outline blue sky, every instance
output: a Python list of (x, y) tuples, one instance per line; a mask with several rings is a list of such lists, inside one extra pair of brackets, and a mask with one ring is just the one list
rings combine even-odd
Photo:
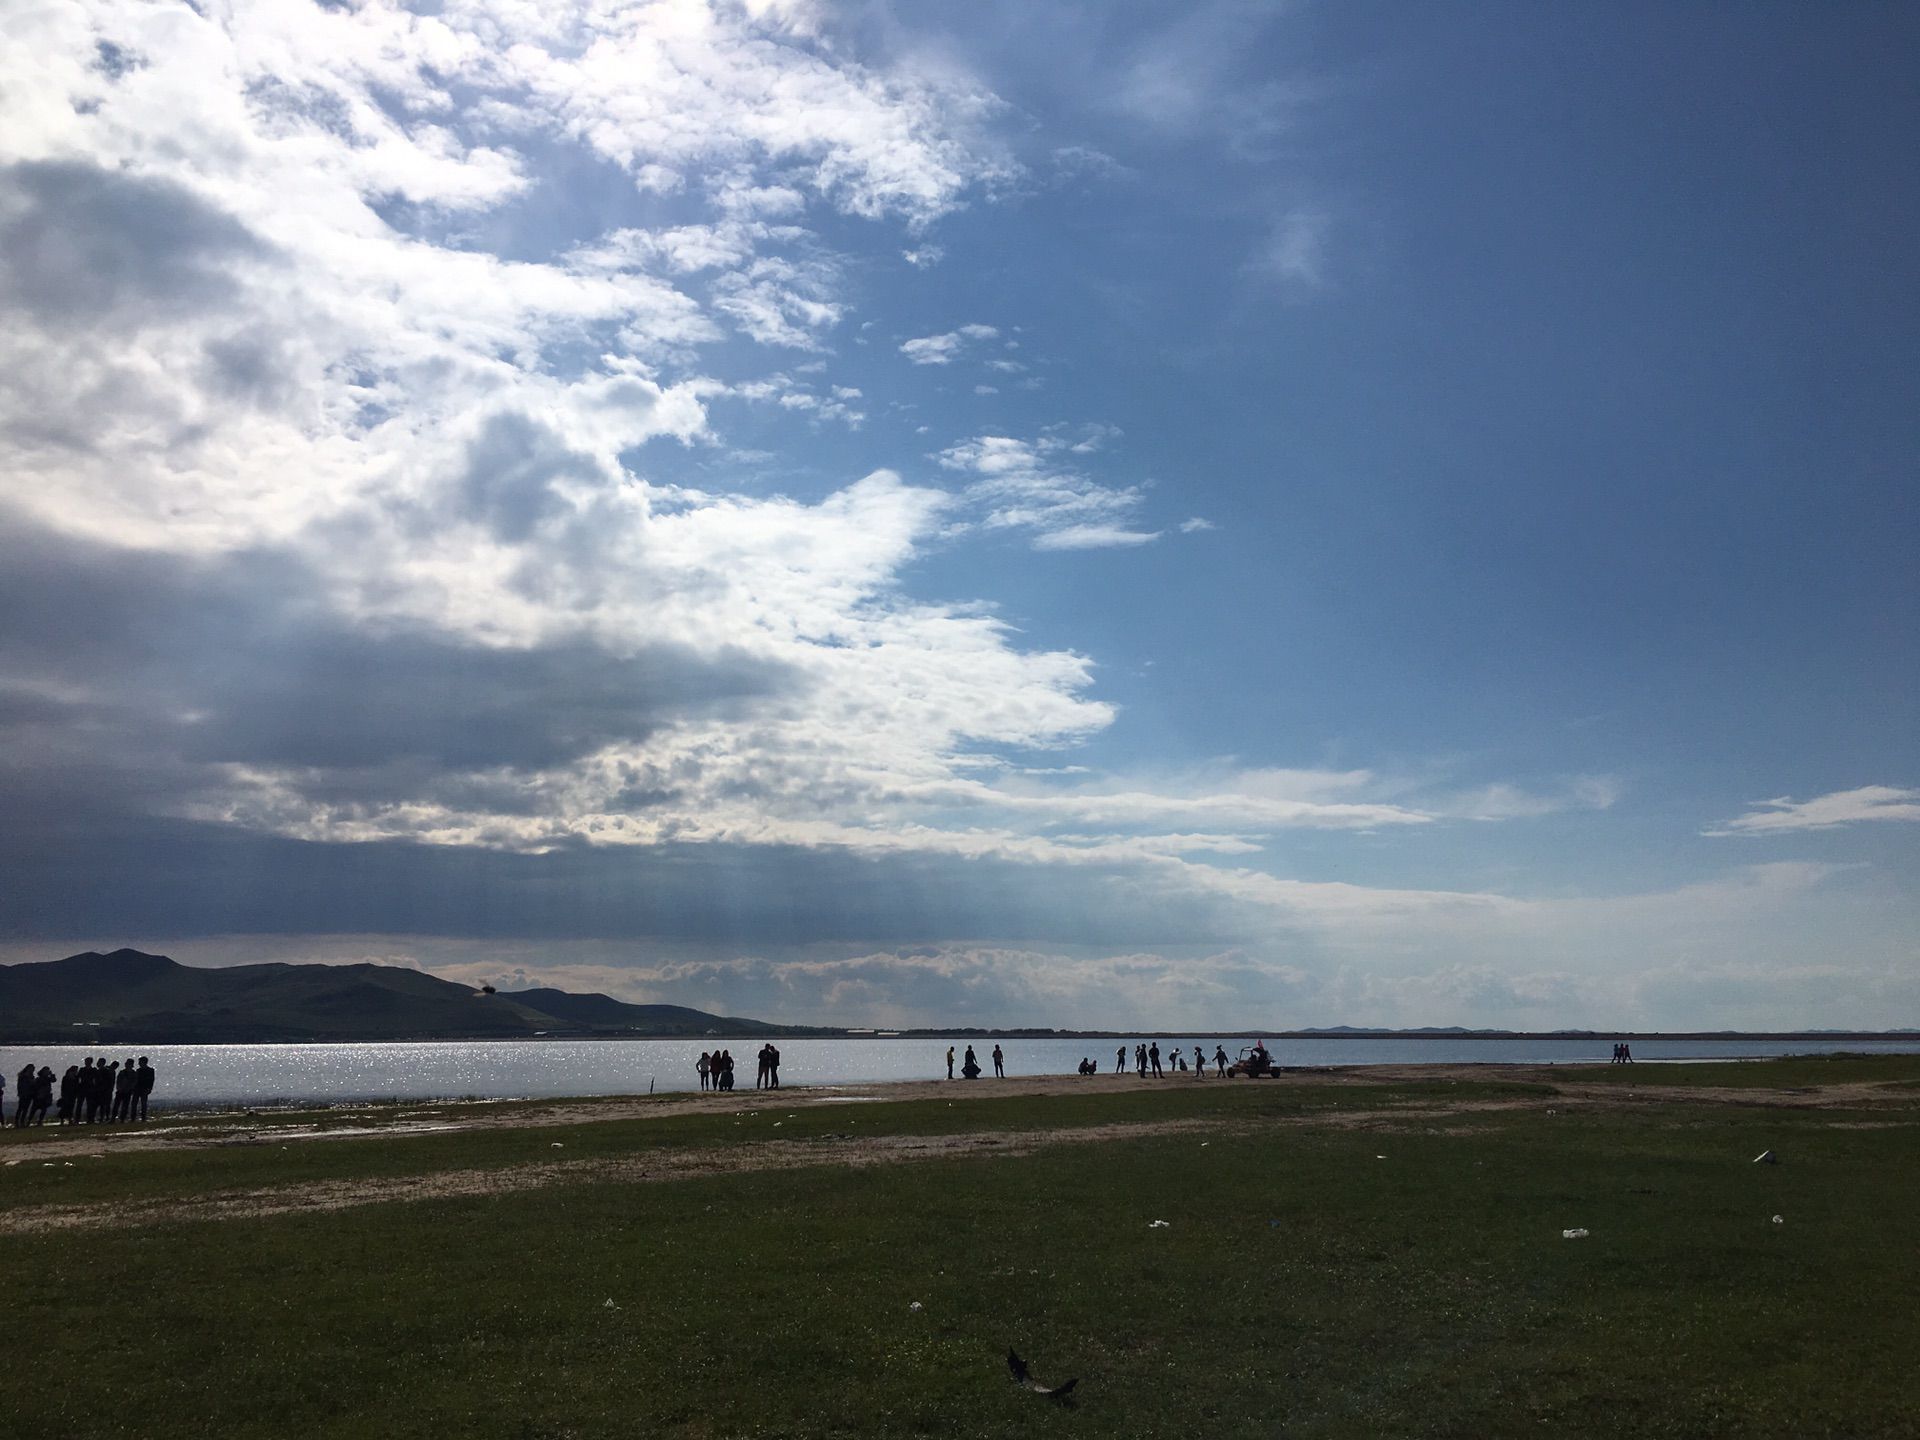
[(0, 851), (0, 954), (14, 961), (127, 942), (197, 961), (384, 958), (475, 981), (552, 983), (802, 1021), (1131, 1025), (1883, 1026), (1920, 1023), (1920, 592), (1913, 476), (1920, 445), (1920, 106), (1910, 75), (1920, 22), (1898, 6), (836, 5), (800, 0), (557, 7), (88, 4), (28, 5), (0, 73), (0, 711), (10, 829)]

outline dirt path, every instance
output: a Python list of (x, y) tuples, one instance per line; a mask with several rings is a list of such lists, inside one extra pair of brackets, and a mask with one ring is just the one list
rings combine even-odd
[[(1122, 1093), (1223, 1084), (1244, 1086), (1298, 1083), (1364, 1089), (1399, 1085), (1512, 1084), (1516, 1095), (1500, 1104), (1612, 1109), (1676, 1103), (1769, 1108), (1859, 1109), (1920, 1102), (1914, 1089), (1859, 1083), (1788, 1089), (1694, 1086), (1586, 1081), (1558, 1067), (1483, 1064), (1290, 1068), (1279, 1079), (1252, 1081), (1197, 1080), (1186, 1074), (1145, 1082), (1131, 1075), (1044, 1075), (972, 1082), (919, 1081), (825, 1086), (792, 1086), (776, 1090), (505, 1102), (410, 1103), (337, 1108), (316, 1119), (315, 1112), (214, 1113), (141, 1128), (89, 1127), (37, 1130), (24, 1142), (46, 1150), (12, 1152), (21, 1159), (186, 1150), (211, 1147), (562, 1126), (607, 1121), (661, 1119), (690, 1114), (739, 1114), (765, 1110), (938, 1099), (958, 1104), (1003, 1098)], [(0, 1132), (0, 1148), (11, 1152), (10, 1138)]]
[(831, 1137), (808, 1141), (754, 1141), (726, 1147), (657, 1152), (609, 1160), (565, 1161), (482, 1169), (452, 1170), (411, 1177), (352, 1179), (225, 1191), (139, 1203), (121, 1201), (62, 1206), (20, 1207), (0, 1215), (0, 1234), (20, 1234), (106, 1227), (124, 1228), (185, 1221), (238, 1219), (330, 1211), (381, 1203), (495, 1196), (575, 1183), (650, 1183), (734, 1174), (831, 1166), (849, 1169), (978, 1155), (1017, 1156), (1056, 1146), (1094, 1144), (1124, 1138), (1220, 1131), (1218, 1122), (1181, 1121), (1118, 1124), (1043, 1131), (876, 1137)]
[[(1293, 1127), (1415, 1130), (1496, 1113), (1640, 1109), (1668, 1104), (1892, 1112), (1899, 1118), (1846, 1124), (1912, 1123), (1920, 1098), (1911, 1087), (1859, 1084), (1783, 1089), (1585, 1082), (1548, 1066), (1371, 1066), (1290, 1071), (1279, 1080), (1230, 1082), (1184, 1077), (1145, 1083), (1132, 1076), (1043, 1076), (971, 1083), (923, 1082), (504, 1104), (406, 1105), (331, 1112), (319, 1123), (309, 1115), (214, 1117), (148, 1129), (83, 1128), (7, 1144), (8, 1163), (86, 1156), (503, 1129), (529, 1130), (610, 1121), (858, 1106), (871, 1101), (943, 1099), (956, 1106), (994, 1098), (1123, 1092), (1207, 1084), (1283, 1085), (1292, 1080), (1347, 1093), (1418, 1083), (1426, 1094), (1372, 1105), (1339, 1104), (1256, 1117), (1120, 1123), (1029, 1131), (977, 1130), (948, 1135), (828, 1136), (805, 1140), (753, 1140), (730, 1146), (658, 1151), (612, 1159), (548, 1161), (402, 1177), (346, 1179), (220, 1191), (155, 1201), (23, 1206), (0, 1213), (0, 1235), (319, 1212), (373, 1204), (507, 1194), (571, 1183), (650, 1183), (717, 1175), (830, 1166), (853, 1168), (980, 1155), (1023, 1156), (1050, 1147), (1175, 1134), (1252, 1134)], [(1476, 1089), (1455, 1100), (1440, 1087), (1467, 1082)], [(1487, 1095), (1488, 1083), (1513, 1085), (1511, 1094)]]

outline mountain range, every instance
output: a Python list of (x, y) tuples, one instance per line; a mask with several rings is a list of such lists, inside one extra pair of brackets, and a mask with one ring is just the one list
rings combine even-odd
[(215, 968), (193, 967), (131, 948), (108, 953), (88, 952), (53, 961), (0, 966), (0, 1039), (12, 1043), (144, 1044), (568, 1037), (670, 1037), (832, 1034), (837, 1032), (716, 1015), (683, 1006), (630, 1004), (599, 993), (577, 994), (550, 988), (494, 993), (411, 969), (368, 963), (344, 965), (268, 963)]

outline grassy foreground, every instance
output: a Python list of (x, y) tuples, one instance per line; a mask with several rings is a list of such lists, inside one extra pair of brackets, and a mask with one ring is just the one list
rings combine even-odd
[[(1920, 1088), (1896, 1083), (1863, 1108), (1788, 1109), (1691, 1099), (1585, 1107), (1536, 1092), (1523, 1109), (1377, 1116), (1382, 1107), (1452, 1105), (1498, 1086), (1333, 1087), (1291, 1080), (1077, 1099), (804, 1109), (741, 1123), (718, 1117), (338, 1143), (292, 1164), (387, 1174), (545, 1158), (554, 1138), (571, 1148), (742, 1144), (815, 1128), (904, 1134), (1190, 1118), (1225, 1126), (989, 1158), (759, 1172), (666, 1183), (578, 1183), (491, 1198), (371, 1205), (332, 1213), (0, 1237), (0, 1290), (17, 1348), (0, 1393), (0, 1434), (50, 1436), (826, 1436), (1920, 1435), (1910, 1376), (1920, 1345)], [(88, 1199), (192, 1185), (194, 1165), (255, 1185), (276, 1151), (112, 1156), (85, 1175), (26, 1165), (0, 1173), (0, 1204)], [(1687, 1083), (1808, 1086), (1843, 1072), (1781, 1065), (1689, 1069)], [(1003, 1361), (1011, 1343), (1046, 1381), (1080, 1377), (1071, 1409), (1015, 1389)], [(1920, 1062), (1895, 1059), (1844, 1071), (1846, 1082), (1920, 1080)], [(1562, 1088), (1613, 1095), (1622, 1077), (1589, 1074)], [(1680, 1078), (1645, 1066), (1641, 1083)]]

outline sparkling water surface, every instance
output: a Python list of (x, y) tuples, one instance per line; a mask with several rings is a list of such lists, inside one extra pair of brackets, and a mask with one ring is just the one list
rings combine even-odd
[[(737, 1090), (753, 1087), (758, 1039), (734, 1040), (525, 1040), (509, 1041), (119, 1046), (104, 1052), (74, 1046), (0, 1047), (0, 1074), (7, 1076), (9, 1115), (18, 1071), (30, 1060), (59, 1074), (91, 1053), (116, 1061), (145, 1053), (157, 1071), (155, 1106), (579, 1096), (696, 1090), (698, 1054), (724, 1044), (735, 1056)], [(1593, 1039), (1324, 1038), (1276, 1041), (1271, 1045), (1282, 1065), (1529, 1063), (1606, 1063), (1613, 1041), (1605, 1036)], [(993, 1039), (779, 1039), (782, 1084), (819, 1086), (940, 1078), (947, 1044), (955, 1046), (957, 1068), (970, 1042), (990, 1077)], [(1632, 1042), (1636, 1061), (1692, 1061), (1819, 1053), (1920, 1053), (1920, 1036), (1910, 1040), (1684, 1040)], [(1001, 1039), (1009, 1074), (1072, 1074), (1083, 1055), (1110, 1073), (1117, 1048), (1158, 1037), (1118, 1039)], [(1177, 1043), (1190, 1064), (1195, 1043), (1211, 1056), (1218, 1045), (1234, 1058), (1247, 1039), (1161, 1040), (1163, 1053)]]

